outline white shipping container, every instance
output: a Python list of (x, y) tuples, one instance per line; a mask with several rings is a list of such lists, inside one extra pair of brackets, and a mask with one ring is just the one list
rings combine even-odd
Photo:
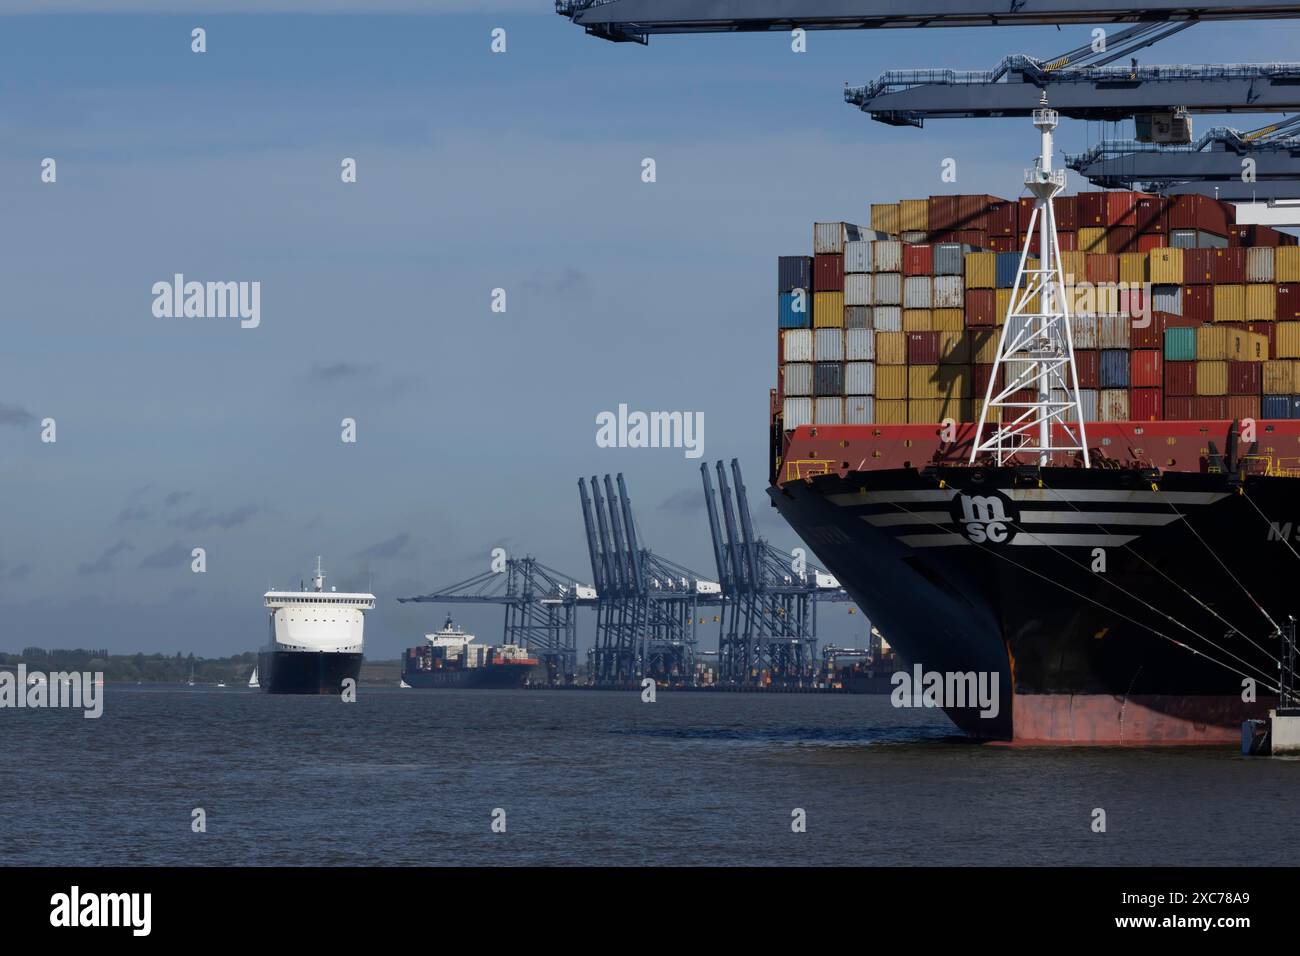
[(782, 378), (783, 394), (787, 396), (811, 396), (813, 392), (813, 363), (788, 363), (783, 366), (783, 374)]
[[(1014, 348), (1018, 350), (1023, 350), (1027, 341), (1026, 332), (1032, 328), (1036, 320), (1028, 316), (1021, 315), (1011, 317), (1007, 323), (1008, 327), (1005, 341), (1008, 348)], [(1015, 344), (1019, 338), (1019, 345)]]
[(872, 320), (875, 331), (885, 331), (902, 332), (902, 311), (900, 306), (878, 306), (872, 309)]
[(1088, 313), (1072, 315), (1070, 320), (1073, 345), (1074, 350), (1098, 348), (1098, 322), (1096, 316)]
[(872, 323), (872, 308), (868, 306), (850, 306), (845, 308), (845, 329), (870, 329), (874, 327)]
[[(1108, 314), (1099, 317), (1097, 347), (1103, 349), (1128, 349), (1130, 342), (1130, 332), (1132, 320), (1130, 316), (1115, 314)], [(1076, 341), (1075, 348), (1082, 348)]]
[(1129, 421), (1129, 393), (1127, 389), (1103, 389), (1098, 392), (1097, 407), (1098, 421), (1109, 422)]
[(868, 240), (861, 240), (846, 243), (844, 249), (844, 270), (845, 274), (871, 273), (872, 269), (872, 242)]
[(874, 422), (874, 398), (867, 396), (849, 396), (845, 400), (844, 424), (870, 424)]
[(1273, 247), (1248, 247), (1246, 251), (1246, 262), (1247, 282), (1252, 283), (1273, 283), (1275, 274), (1275, 251)]
[(932, 309), (932, 294), (933, 288), (931, 276), (911, 276), (904, 279), (903, 294), (903, 308), (918, 309)]
[[(1079, 389), (1079, 400), (1083, 410), (1085, 422), (1097, 421), (1098, 401), (1099, 394), (1097, 389)], [(1068, 400), (1068, 393), (1064, 390), (1054, 389), (1051, 393), (1053, 401), (1063, 402)], [(1078, 417), (1072, 409), (1066, 412), (1065, 421), (1078, 422)]]
[(814, 424), (843, 424), (844, 402), (843, 397), (820, 397), (815, 399), (814, 418)]
[(898, 240), (878, 240), (872, 243), (873, 265), (873, 271), (879, 273), (901, 273), (902, 263), (902, 243)]
[(902, 276), (896, 272), (877, 272), (874, 276), (874, 303), (878, 305), (902, 305)]
[(837, 328), (815, 330), (814, 347), (814, 360), (818, 362), (839, 362), (844, 360), (844, 330)]
[[(872, 329), (855, 328), (845, 330), (845, 359), (850, 362), (867, 361), (873, 361), (875, 357), (875, 333)], [(874, 394), (871, 391), (856, 393), (850, 390), (848, 394)]]
[(874, 394), (874, 372), (875, 366), (873, 362), (865, 361), (857, 362), (851, 361), (846, 364), (845, 371), (845, 392), (849, 395), (866, 396)]
[(813, 344), (812, 329), (793, 329), (782, 332), (782, 356), (784, 362), (809, 362), (813, 360)]
[(925, 244), (928, 240), (928, 233), (924, 231), (914, 230), (901, 232), (901, 238), (904, 243), (911, 244)]
[(937, 309), (952, 308), (964, 308), (964, 281), (961, 275), (936, 275), (933, 280), (933, 308)]
[(866, 306), (874, 304), (873, 275), (869, 274), (849, 274), (844, 277), (844, 305), (849, 306)]
[(813, 242), (815, 254), (842, 254), (844, 247), (844, 222), (816, 222), (814, 226)]
[(783, 412), (784, 428), (788, 430), (807, 425), (813, 424), (813, 406), (811, 398), (801, 397), (786, 397), (783, 404)]

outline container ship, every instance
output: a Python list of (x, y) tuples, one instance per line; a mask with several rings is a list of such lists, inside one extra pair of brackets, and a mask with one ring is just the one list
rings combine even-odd
[[(1035, 200), (950, 194), (871, 206), (869, 224), (815, 222), (811, 254), (778, 258), (777, 384), (770, 399), (770, 499), (906, 660), (927, 672), (997, 676), (997, 714), (944, 700), (944, 709), (958, 727), (979, 738), (1029, 744), (1152, 745), (1238, 742), (1243, 722), (1274, 706), (1284, 629), (1300, 602), (1289, 582), (1300, 520), (1300, 250), (1294, 237), (1266, 227), (1237, 225), (1233, 206), (1198, 194), (1168, 197), (1116, 190), (1057, 197), (1053, 203), (1086, 444), (1075, 450), (1028, 456), (972, 455), (985, 397), (1002, 389), (1008, 366), (997, 361)], [(1070, 425), (1050, 425), (1050, 445), (1069, 447)], [(1035, 268), (1040, 236), (1033, 234), (1024, 268)]]
[(269, 645), (260, 654), (250, 686), (260, 686), (265, 692), (283, 694), (339, 694), (344, 688), (344, 681), (358, 681), (364, 650), (364, 611), (375, 608), (375, 596), (368, 593), (344, 593), (323, 587), (325, 575), (319, 558), (310, 589), (303, 585), (298, 591), (272, 590), (264, 594), (264, 605), (269, 611)]
[(492, 646), (473, 644), (474, 635), (464, 632), (448, 615), (442, 630), (426, 635), (426, 644), (405, 650), (401, 680), (411, 688), (438, 688), (508, 689), (523, 687), (539, 661), (517, 645)]

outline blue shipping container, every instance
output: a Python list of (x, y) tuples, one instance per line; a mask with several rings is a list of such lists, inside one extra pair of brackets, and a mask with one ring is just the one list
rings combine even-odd
[(816, 362), (814, 370), (814, 392), (817, 397), (830, 396), (843, 395), (844, 369), (843, 363), (833, 362)]
[(1101, 351), (1100, 366), (1100, 385), (1101, 389), (1114, 388), (1127, 388), (1129, 383), (1129, 351), (1125, 349), (1105, 349)]
[[(778, 326), (783, 329), (811, 327), (811, 294), (799, 289), (802, 294), (794, 292), (784, 292), (779, 294), (778, 317)], [(797, 311), (796, 306), (800, 307), (803, 311)]]
[(1197, 328), (1165, 328), (1164, 335), (1164, 357), (1166, 361), (1195, 361), (1197, 357)]
[(1265, 419), (1288, 419), (1292, 417), (1292, 411), (1293, 397), (1286, 395), (1264, 395), (1262, 400), (1261, 417)]
[(807, 289), (811, 288), (812, 280), (812, 258), (805, 256), (781, 256), (778, 261), (778, 292), (789, 292), (797, 288)]
[(1021, 252), (999, 252), (996, 258), (996, 287), (1001, 288), (1014, 288)]

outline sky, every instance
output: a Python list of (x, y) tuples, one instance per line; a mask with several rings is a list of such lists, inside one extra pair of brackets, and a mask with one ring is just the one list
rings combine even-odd
[[(958, 191), (1014, 196), (1038, 141), (1027, 120), (938, 121), (921, 130), (884, 127), (844, 104), (841, 89), (897, 67), (989, 68), (1008, 52), (1050, 56), (1087, 41), (1088, 27), (813, 33), (797, 55), (787, 34), (653, 38), (647, 47), (590, 39), (541, 0), (260, 2), (176, 3), (0, 0), (0, 279), (4, 287), (0, 364), (0, 651), (35, 645), (224, 655), (257, 648), (267, 640), (262, 591), (299, 584), (322, 554), (329, 586), (374, 588), (379, 605), (367, 620), (367, 657), (391, 658), (441, 624), (441, 608), (396, 604), (487, 570), (495, 547), (591, 581), (575, 483), (578, 476), (624, 471), (644, 543), (666, 558), (715, 577), (699, 477), (700, 461), (741, 460), (759, 532), (782, 549), (800, 544), (766, 502), (768, 389), (775, 383), (775, 257), (809, 253), (814, 220), (868, 221), (868, 204), (954, 190), (938, 180), (943, 159), (957, 159)], [(1199, 25), (1143, 54), (1144, 63), (1288, 60), (1296, 24)], [(705, 451), (598, 447), (596, 415), (619, 407), (703, 414)], [(178, 274), (202, 282), (260, 282), (260, 320), (155, 316), (153, 286)], [(860, 641), (863, 618), (831, 604), (821, 611), (822, 640)], [(499, 607), (458, 607), (457, 618), (487, 641), (500, 637)], [(1057, 144), (1073, 152), (1099, 139), (1102, 126), (1064, 120)], [(191, 52), (193, 28), (206, 29), (207, 52)], [(506, 30), (506, 53), (490, 51), (493, 29)], [(194, 547), (206, 550), (206, 572), (190, 570)], [(343, 159), (356, 160), (356, 183), (341, 181)], [(341, 441), (343, 419), (356, 420), (356, 442)], [(641, 181), (644, 158), (655, 159), (656, 182)], [(492, 289), (505, 289), (505, 312), (492, 311)], [(55, 159), (56, 182), (42, 182), (44, 159)], [(44, 420), (54, 419), (56, 441), (41, 441)], [(704, 629), (700, 646), (716, 649), (716, 629)]]

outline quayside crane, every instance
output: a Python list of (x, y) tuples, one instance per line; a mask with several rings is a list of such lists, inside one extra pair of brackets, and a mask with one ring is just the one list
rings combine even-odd
[(576, 628), (576, 607), (596, 604), (596, 589), (578, 582), (575, 578), (548, 567), (531, 556), (505, 559), (503, 570), (490, 570), (425, 595), (398, 599), (400, 603), (471, 604), (500, 604), (506, 608), (502, 643), (519, 645), (538, 655), (547, 668), (549, 683), (573, 683), (577, 669)]

